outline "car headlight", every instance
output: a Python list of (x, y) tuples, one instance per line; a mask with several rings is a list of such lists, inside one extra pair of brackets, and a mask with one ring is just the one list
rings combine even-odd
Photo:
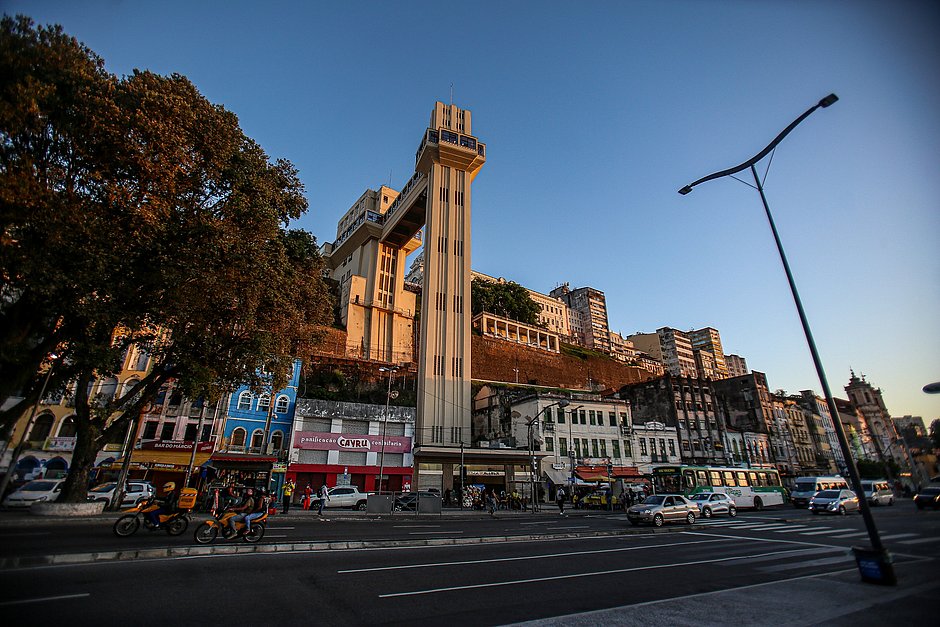
[(40, 501), (44, 501), (48, 499), (48, 496), (44, 495), (39, 497), (35, 500)]
[(839, 504), (838, 502), (832, 502), (827, 505), (828, 509), (832, 509), (833, 510), (837, 509), (837, 508)]

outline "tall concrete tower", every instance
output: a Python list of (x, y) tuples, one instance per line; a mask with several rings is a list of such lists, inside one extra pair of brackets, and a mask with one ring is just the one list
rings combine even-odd
[(431, 115), (430, 124), (417, 150), (415, 173), (384, 217), (383, 244), (402, 246), (424, 225), (424, 270), (421, 308), (416, 429), (416, 458), (435, 449), (469, 446), (472, 402), (470, 387), (471, 285), (471, 183), (485, 162), (485, 147), (472, 134), (471, 111), (437, 102)]

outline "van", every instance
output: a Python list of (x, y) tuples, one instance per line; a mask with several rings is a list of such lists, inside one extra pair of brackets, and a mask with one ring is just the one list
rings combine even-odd
[(883, 479), (874, 480), (862, 479), (862, 484), (864, 495), (870, 505), (893, 505), (894, 499), (894, 495), (888, 482)]
[(819, 476), (815, 477), (798, 477), (795, 482), (793, 489), (790, 495), (791, 501), (796, 508), (807, 507), (811, 498), (818, 492), (824, 490), (836, 490), (849, 489), (848, 484), (844, 478), (840, 476)]

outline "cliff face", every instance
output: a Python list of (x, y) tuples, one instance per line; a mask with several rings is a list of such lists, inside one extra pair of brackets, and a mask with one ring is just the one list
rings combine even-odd
[(641, 368), (626, 365), (609, 358), (590, 356), (583, 358), (562, 354), (556, 354), (502, 341), (474, 335), (471, 341), (471, 378), (476, 380), (526, 384), (584, 390), (590, 389), (597, 390), (604, 388), (619, 390), (621, 386), (653, 378), (652, 374)]

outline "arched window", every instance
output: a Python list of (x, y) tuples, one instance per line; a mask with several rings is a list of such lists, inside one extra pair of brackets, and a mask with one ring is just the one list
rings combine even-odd
[(247, 431), (243, 428), (239, 427), (233, 430), (231, 441), (232, 446), (244, 447), (245, 443)]
[(264, 411), (268, 410), (270, 403), (270, 395), (266, 393), (259, 395), (257, 406), (257, 410), (261, 411), (264, 410)]
[(69, 416), (62, 420), (59, 428), (58, 437), (75, 437), (76, 433), (76, 426), (73, 416)]
[(251, 448), (256, 449), (260, 448), (262, 446), (264, 437), (264, 431), (259, 429), (253, 432), (251, 440)]
[(54, 416), (50, 413), (44, 413), (35, 419), (27, 441), (32, 442), (43, 442), (50, 436), (54, 421)]
[(277, 397), (275, 408), (275, 413), (281, 414), (285, 414), (288, 412), (289, 404), (289, 397), (285, 395), (281, 395)]
[(125, 395), (136, 387), (140, 383), (139, 379), (135, 378), (130, 378), (123, 384), (123, 388), (122, 395)]
[(274, 451), (278, 451), (282, 449), (283, 441), (283, 433), (280, 431), (274, 431), (271, 437), (271, 446)]
[(242, 410), (250, 410), (252, 401), (252, 395), (250, 391), (246, 390), (239, 394), (237, 406), (237, 409)]
[(116, 378), (110, 377), (100, 382), (95, 400), (99, 406), (103, 406), (114, 399), (117, 390), (118, 382)]

